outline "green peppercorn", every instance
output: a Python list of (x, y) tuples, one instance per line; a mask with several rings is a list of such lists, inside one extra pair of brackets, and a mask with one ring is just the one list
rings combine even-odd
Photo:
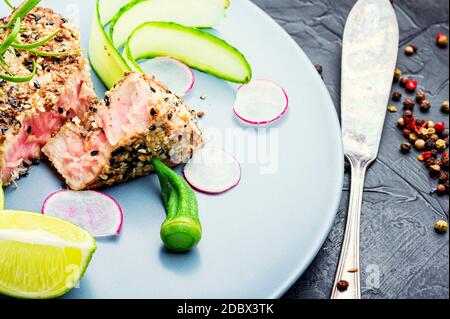
[(409, 138), (408, 136), (410, 142), (415, 143), (415, 142), (418, 138), (416, 134), (414, 133), (409, 134)]
[(436, 149), (440, 152), (444, 152), (446, 150), (447, 146), (445, 140), (439, 139), (438, 139), (435, 144)]
[(449, 114), (449, 101), (447, 100), (448, 101), (444, 101), (441, 106), (441, 111), (444, 113)]
[(387, 106), (389, 107), (387, 108), (389, 112), (394, 113), (398, 111), (397, 107), (393, 105), (389, 105), (391, 106)]
[(394, 82), (398, 82), (402, 74), (402, 73), (401, 69), (397, 68), (396, 68), (394, 72)]
[(436, 222), (434, 226), (435, 231), (439, 233), (446, 233), (448, 229), (448, 224), (447, 222), (443, 220), (440, 220)]

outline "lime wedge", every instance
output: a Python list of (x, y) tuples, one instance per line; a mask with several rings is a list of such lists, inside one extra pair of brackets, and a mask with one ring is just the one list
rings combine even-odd
[(0, 293), (14, 297), (40, 299), (54, 298), (65, 294), (75, 286), (84, 273), (96, 248), (95, 240), (88, 232), (68, 222), (52, 217), (30, 212), (5, 210), (0, 212)]

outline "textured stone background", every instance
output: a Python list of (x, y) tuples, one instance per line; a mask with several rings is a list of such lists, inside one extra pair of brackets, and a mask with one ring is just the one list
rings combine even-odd
[[(448, 219), (449, 202), (448, 196), (440, 197), (429, 194), (436, 181), (429, 179), (426, 169), (417, 160), (415, 151), (407, 157), (399, 153), (399, 146), (403, 139), (395, 123), (401, 113), (388, 113), (379, 158), (369, 171), (366, 182), (362, 213), (361, 258), (362, 298), (449, 298), (449, 235), (437, 235), (432, 228), (437, 219)], [(398, 64), (404, 71), (418, 79), (422, 89), (426, 91), (433, 106), (431, 112), (423, 117), (438, 121), (449, 120), (439, 111), (441, 102), (449, 98), (449, 52), (435, 46), (435, 34), (440, 33), (448, 34), (449, 6), (447, 0), (420, 1), (404, 0), (394, 0), (395, 8), (400, 24), (401, 45)], [(346, 18), (356, 0), (253, 0), (289, 32), (314, 63), (322, 64), (324, 68), (324, 79), (339, 113), (340, 59), (342, 36)], [(329, 298), (342, 241), (349, 194), (349, 177), (347, 175), (342, 200), (333, 229), (323, 248), (307, 271), (284, 297), (289, 299), (310, 298)], [(403, 47), (410, 43), (417, 44), (419, 53), (411, 58), (403, 55)]]

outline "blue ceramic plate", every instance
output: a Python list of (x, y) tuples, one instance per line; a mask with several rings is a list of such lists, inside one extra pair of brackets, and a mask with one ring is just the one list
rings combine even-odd
[[(303, 52), (287, 33), (268, 16), (248, 0), (233, 0), (225, 20), (214, 32), (241, 50), (249, 60), (254, 70), (254, 78), (270, 79), (280, 84), (288, 93), (290, 102), (287, 114), (272, 126), (258, 129), (246, 126), (235, 119), (232, 109), (237, 86), (196, 71), (197, 82), (194, 89), (185, 99), (193, 108), (207, 112), (202, 122), (209, 144), (222, 147), (242, 161), (242, 181), (237, 187), (220, 196), (198, 195), (204, 236), (197, 248), (188, 254), (172, 254), (164, 249), (159, 237), (160, 225), (165, 217), (156, 176), (149, 176), (104, 190), (119, 202), (125, 212), (122, 234), (118, 238), (98, 240), (98, 248), (84, 277), (77, 288), (66, 294), (68, 298), (279, 298), (303, 272), (315, 256), (329, 233), (339, 202), (343, 177), (343, 156), (338, 119), (328, 92), (313, 66)], [(20, 180), (17, 189), (13, 186), (6, 189), (7, 208), (40, 211), (42, 203), (48, 195), (61, 188), (62, 180), (46, 162), (32, 170), (29, 176)], [(41, 5), (50, 7), (74, 21), (81, 29), (83, 49), (87, 49), (90, 27), (94, 10), (94, 0), (72, 0), (66, 1), (44, 0)], [(103, 95), (104, 89), (93, 73), (98, 94)], [(7, 11), (2, 2), (2, 14)], [(204, 100), (199, 97), (203, 95), (208, 97)]]

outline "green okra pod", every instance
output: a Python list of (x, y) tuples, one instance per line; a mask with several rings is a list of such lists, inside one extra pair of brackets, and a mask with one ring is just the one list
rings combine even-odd
[(166, 247), (172, 251), (181, 252), (189, 251), (197, 245), (202, 236), (202, 229), (198, 214), (198, 202), (195, 193), (185, 180), (173, 171), (158, 159), (153, 159), (152, 163), (158, 176), (160, 183), (163, 202), (166, 209), (167, 216), (161, 227), (160, 236)]

